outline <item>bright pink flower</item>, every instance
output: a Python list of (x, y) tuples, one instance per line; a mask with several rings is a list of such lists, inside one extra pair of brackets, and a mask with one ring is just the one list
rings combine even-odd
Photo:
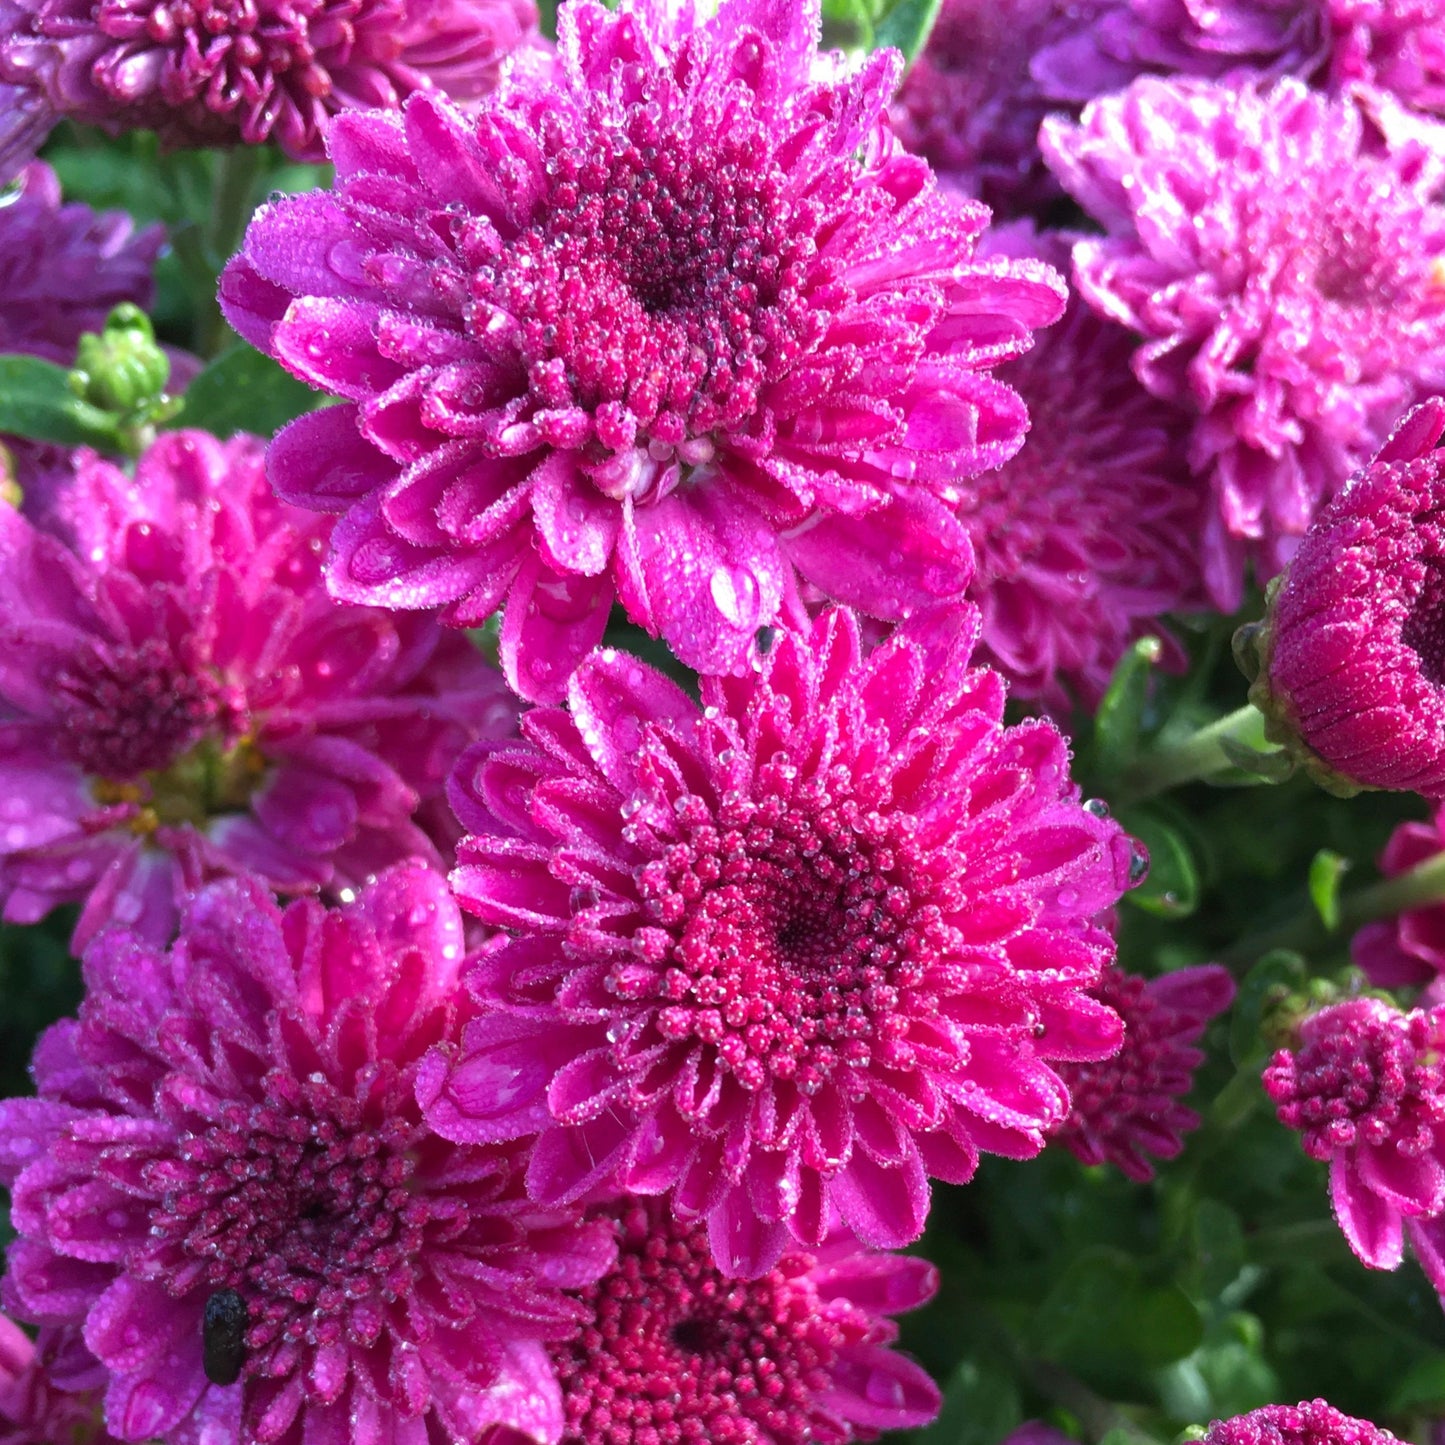
[(1192, 1089), (1194, 1072), (1206, 1056), (1194, 1046), (1211, 1020), (1231, 1004), (1236, 989), (1226, 969), (1215, 964), (1182, 969), (1148, 981), (1113, 967), (1090, 992), (1123, 1018), (1125, 1039), (1119, 1051), (1104, 1061), (1060, 1064), (1058, 1071), (1071, 1092), (1071, 1114), (1054, 1137), (1086, 1164), (1114, 1163), (1127, 1177), (1142, 1183), (1154, 1178), (1153, 1159), (1173, 1159), (1183, 1150), (1183, 1135), (1199, 1127), (1199, 1115), (1179, 1102)]
[(87, 453), (41, 529), (8, 506), (0, 508), (0, 552), (10, 589), (0, 628), (0, 813), (0, 895), (9, 921), (34, 922), (62, 901), (85, 902), (76, 938), (82, 942), (113, 915), (159, 942), (170, 936), (181, 897), (205, 878), (225, 874), (255, 875), (282, 893), (354, 886), (381, 866), (414, 855), (442, 863), (437, 845), (413, 817), (440, 789), (459, 751), (477, 737), (506, 735), (516, 718), (499, 676), (466, 641), (425, 619), (335, 603), (320, 578), (324, 524), (273, 499), (265, 483), (260, 442), (184, 432), (165, 436), (140, 460), (135, 478)]
[(1330, 1198), (1336, 1218), (1354, 1254), (1371, 1268), (1394, 1269), (1401, 1263), (1406, 1236), (1437, 1287), (1445, 1283), (1445, 1226), (1437, 1219), (1445, 1205), (1445, 1013), (1440, 1010), (1402, 1012), (1374, 998), (1358, 998), (1323, 1008), (1301, 1022), (1297, 1048), (1277, 1051), (1262, 1079), (1282, 1123), (1300, 1132), (1306, 1154), (1330, 1165)]
[(495, 1421), (559, 1434), (557, 1384), (544, 1345), (572, 1334), (585, 1312), (561, 1291), (585, 1287), (612, 1262), (610, 1232), (527, 1201), (518, 1147), (451, 1145), (427, 1129), (413, 1095), (417, 1061), (458, 1032), (463, 923), (440, 875), (415, 862), (387, 872), (352, 905), (332, 912), (306, 899), (281, 912), (260, 883), (229, 880), (203, 889), (189, 905), (178, 942), (163, 953), (122, 928), (108, 929), (85, 955), (87, 994), (78, 1018), (43, 1035), (32, 1063), (40, 1097), (0, 1103), (0, 1180), (12, 1187), (15, 1230), (4, 1291), (8, 1306), (28, 1320), (83, 1326), (85, 1343), (110, 1373), (104, 1408), (109, 1431), (124, 1440), (176, 1439), (202, 1445), (205, 1420), (223, 1422), (230, 1441), (380, 1445), (403, 1439), (470, 1442)]
[(62, 204), (59, 182), (50, 167), (37, 162), (23, 169), (18, 190), (0, 209), (0, 352), (22, 352), (70, 367), (74, 363), (77, 343), (83, 331), (99, 332), (113, 306), (128, 301), (147, 308), (153, 296), (152, 270), (165, 239), (163, 228), (156, 224), (136, 233), (131, 219), (121, 211), (97, 213), (83, 203)]
[(1436, 446), (1445, 430), (1445, 400), (1436, 399), (1413, 409), (1378, 455), (1317, 518), (1288, 570), (1272, 589), (1265, 621), (1241, 641), (1241, 660), (1255, 672), (1249, 697), (1267, 714), (1269, 735), (1289, 748), (1323, 785), (1343, 794), (1365, 788), (1412, 790), (1434, 801), (1445, 799), (1445, 487), (1445, 450)]
[(0, 79), (28, 92), (61, 116), (111, 129), (154, 128), (169, 147), (276, 142), (296, 160), (322, 160), (324, 132), (333, 114), (351, 107), (396, 106), (414, 91), (439, 87), (460, 99), (473, 100), (494, 86), (501, 61), (536, 38), (537, 11), (531, 0), (180, 0), (0, 0)]
[[(581, 1294), (590, 1316), (577, 1338), (550, 1348), (560, 1381), (565, 1419), (561, 1445), (816, 1445), (875, 1440), (879, 1431), (927, 1425), (938, 1413), (940, 1394), (925, 1371), (891, 1349), (898, 1330), (888, 1316), (914, 1309), (931, 1298), (937, 1287), (937, 1272), (922, 1258), (862, 1252), (846, 1235), (832, 1239), (815, 1251), (789, 1251), (769, 1273), (749, 1282), (724, 1278), (710, 1255), (705, 1229), (674, 1222), (655, 1202), (630, 1200), (608, 1210), (620, 1239), (615, 1269)], [(501, 1429), (482, 1445), (510, 1445), (517, 1436)]]
[(0, 1314), (0, 1445), (114, 1445), (113, 1437), (105, 1430), (101, 1415), (101, 1387), (104, 1383), (104, 1370), (84, 1346), (76, 1329), (46, 1329), (36, 1344), (9, 1319)]
[(560, 700), (571, 668), (599, 641), (614, 599), (690, 667), (715, 673), (746, 667), (760, 627), (798, 615), (797, 578), (884, 620), (962, 592), (972, 570), (967, 539), (952, 513), (964, 480), (1015, 452), (1027, 421), (1019, 397), (988, 374), (1061, 311), (1063, 286), (1042, 264), (972, 259), (987, 211), (943, 197), (924, 163), (899, 152), (881, 119), (899, 68), (894, 52), (879, 52), (839, 78), (815, 79), (818, 1), (730, 0), (704, 22), (688, 0), (634, 0), (615, 15), (586, 0), (561, 10), (560, 66), (554, 83), (505, 77), (497, 97), (473, 119), (430, 97), (415, 97), (402, 115), (344, 116), (331, 132), (337, 189), (288, 198), (260, 211), (222, 282), (222, 304), (237, 330), (310, 383), (348, 401), (294, 421), (273, 443), (268, 466), (279, 492), (304, 505), (340, 512), (328, 581), (338, 596), (390, 606), (442, 608), (445, 621), (472, 625), (502, 606), (501, 657), (512, 685), (533, 700)]
[(1410, 403), (1445, 379), (1445, 208), (1430, 199), (1442, 176), (1439, 156), (1423, 165), (1419, 146), (1368, 148), (1361, 113), (1350, 98), (1328, 99), (1289, 79), (1264, 89), (1244, 79), (1229, 83), (1146, 79), (1087, 108), (1080, 125), (1050, 119), (1040, 134), (1045, 153), (1063, 182), (1109, 232), (1074, 247), (1075, 277), (1091, 306), (1144, 336), (1133, 369), (1150, 392), (1193, 413), (1190, 462), (1213, 491), (1202, 543), (1205, 581), (1218, 606), (1237, 606), (1247, 558), (1263, 580), (1283, 567), (1319, 508), (1376, 449)]
[[(1431, 904), (1363, 925), (1351, 940), (1351, 957), (1377, 987), (1388, 989), (1437, 984), (1445, 974), (1445, 904)], [(1445, 853), (1445, 810), (1437, 810), (1428, 822), (1405, 822), (1395, 829), (1379, 859), (1379, 870), (1386, 879), (1398, 876)], [(1433, 986), (1425, 996), (1428, 1003), (1445, 1002)]]
[(1031, 76), (1031, 61), (1039, 53), (1064, 42), (1102, 0), (1013, 0), (1005, 5), (992, 0), (944, 0), (926, 46), (909, 71), (891, 109), (892, 122), (905, 147), (929, 161), (944, 182), (964, 194), (978, 197), (1002, 216), (1014, 216), (1060, 198), (1059, 185), (1046, 168), (1036, 139), (1040, 122), (1056, 105)]
[(1225, 1421), (1213, 1421), (1203, 1439), (1203, 1445), (1400, 1445), (1391, 1433), (1366, 1421), (1344, 1415), (1320, 1398), (1293, 1406), (1269, 1405)]
[(1127, 888), (1133, 852), (1116, 824), (1085, 810), (1068, 775), (1068, 748), (1051, 723), (1002, 724), (1003, 682), (995, 671), (967, 667), (977, 618), (949, 609), (919, 615), (866, 657), (850, 613), (828, 612), (805, 634), (783, 633), (755, 675), (703, 681), (701, 708), (663, 676), (612, 650), (594, 655), (571, 679), (570, 710), (532, 710), (520, 745), (479, 745), (459, 765), (452, 797), (466, 831), (453, 884), (465, 907), (511, 934), (480, 958), (468, 981), (488, 1012), (469, 1027), (457, 1056), (431, 1062), (421, 1085), (433, 1126), (457, 1139), (508, 1138), (540, 1130), (528, 1185), (543, 1202), (575, 1200), (600, 1189), (671, 1195), (679, 1219), (707, 1218), (716, 1257), (730, 1273), (765, 1274), (794, 1242), (820, 1244), (833, 1208), (865, 1243), (891, 1249), (919, 1236), (928, 1206), (927, 1176), (967, 1181), (981, 1151), (1031, 1158), (1067, 1114), (1068, 1095), (1049, 1061), (1104, 1057), (1119, 1044), (1119, 1019), (1087, 994), (1114, 951), (1110, 934), (1090, 921)]
[[(1014, 697), (1037, 698), (1065, 713), (1073, 697), (1092, 710), (1124, 650), (1139, 636), (1158, 632), (1157, 618), (1196, 599), (1200, 590), (1197, 547), (1203, 495), (1190, 476), (1184, 452), (1186, 414), (1148, 394), (1128, 369), (1136, 338), (1122, 327), (1099, 317), (1075, 295), (1061, 323), (1042, 333), (1030, 354), (999, 369), (999, 377), (1016, 387), (1029, 409), (1030, 430), (1022, 450), (998, 470), (980, 475), (965, 487), (959, 517), (972, 542), (976, 567), (969, 594), (983, 612), (983, 658), (1005, 673)], [(1003, 228), (986, 239), (984, 254), (1030, 255), (1067, 268), (1069, 240), (1022, 224)]]

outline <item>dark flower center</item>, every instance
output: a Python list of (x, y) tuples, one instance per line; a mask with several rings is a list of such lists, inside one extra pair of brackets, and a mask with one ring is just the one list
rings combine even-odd
[[(516, 320), (512, 340), (528, 373), (534, 401), (542, 412), (578, 409), (595, 416), (597, 440), (607, 452), (650, 441), (661, 451), (746, 426), (759, 410), (762, 386), (821, 336), (828, 320), (806, 288), (817, 285), (814, 233), (819, 223), (812, 204), (795, 205), (761, 128), (742, 119), (714, 135), (694, 135), (687, 119), (674, 119), (676, 96), (658, 89), (658, 100), (634, 104), (622, 126), (596, 124), (589, 149), (580, 149), (572, 132), (555, 123), (545, 130), (549, 191), (538, 220), (475, 273), (471, 325), (483, 333), (501, 312)], [(706, 449), (694, 448), (683, 461), (706, 459)]]
[[(641, 988), (655, 1000), (654, 1027), (662, 1039), (706, 1045), (746, 1089), (757, 1089), (773, 1078), (794, 1080), (803, 1093), (815, 1093), (837, 1069), (879, 1062), (907, 1067), (906, 1018), (899, 1005), (902, 992), (921, 983), (927, 964), (948, 940), (938, 909), (917, 903), (913, 881), (919, 877), (902, 819), (887, 817), (855, 799), (847, 768), (835, 768), (825, 781), (792, 788), (792, 766), (775, 758), (753, 799), (728, 798), (715, 817), (697, 797), (684, 806), (685, 838), (640, 873), (641, 896), (667, 936), (662, 970), (640, 982), (634, 965), (616, 966), (611, 988), (625, 998)], [(644, 930), (645, 949), (656, 930)]]
[(827, 1417), (812, 1402), (829, 1384), (828, 1372), (840, 1345), (861, 1334), (859, 1326), (825, 1310), (804, 1271), (812, 1263), (806, 1256), (787, 1258), (770, 1274), (752, 1282), (725, 1279), (712, 1264), (705, 1230), (680, 1226), (652, 1211), (650, 1228), (629, 1230), (615, 1271), (582, 1295), (595, 1317), (574, 1342), (554, 1349), (567, 1417), (565, 1440), (595, 1445), (672, 1445), (706, 1440), (721, 1445), (796, 1445), (833, 1436), (817, 1433)]
[(152, 1244), (140, 1272), (164, 1282), (174, 1292), (234, 1290), (246, 1305), (246, 1374), (270, 1377), (288, 1374), (303, 1365), (299, 1349), (343, 1343), (364, 1349), (377, 1344), (389, 1306), (411, 1289), (426, 1236), (438, 1228), (455, 1233), (465, 1226), (465, 1205), (417, 1193), (410, 1187), (418, 1125), (394, 1068), (374, 1068), (369, 1087), (344, 1091), (316, 1072), (304, 1081), (277, 1070), (260, 1082), (260, 1102), (219, 1105), (208, 1128), (184, 1131), (176, 1156), (151, 1161), (142, 1177), (160, 1200), (151, 1217)]

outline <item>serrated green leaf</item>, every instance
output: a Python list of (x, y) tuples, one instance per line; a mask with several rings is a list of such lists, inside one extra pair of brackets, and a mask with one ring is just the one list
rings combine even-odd
[(1093, 762), (1098, 773), (1105, 779), (1119, 775), (1133, 763), (1139, 752), (1143, 717), (1152, 670), (1162, 653), (1162, 645), (1156, 637), (1146, 637), (1138, 640), (1124, 655), (1116, 666), (1109, 685), (1095, 715), (1093, 737)]
[(67, 369), (27, 355), (5, 354), (0, 355), (0, 432), (68, 446), (89, 445), (103, 451), (116, 451), (120, 443), (117, 419), (76, 395), (71, 386)]
[(873, 39), (875, 48), (893, 47), (901, 51), (906, 61), (911, 61), (923, 50), (941, 7), (941, 0), (899, 0), (885, 11), (875, 22)]
[(1149, 855), (1149, 872), (1142, 882), (1125, 895), (1126, 900), (1135, 906), (1157, 916), (1176, 919), (1189, 916), (1198, 906), (1201, 890), (1199, 870), (1188, 844), (1180, 831), (1153, 809), (1137, 807), (1122, 810), (1119, 815), (1120, 824), (1144, 845)]
[(1324, 926), (1332, 932), (1338, 927), (1340, 918), (1339, 883), (1350, 866), (1349, 860), (1339, 854), (1328, 849), (1323, 849), (1316, 853), (1309, 867), (1308, 886), (1311, 899)]
[(239, 430), (268, 437), (293, 418), (312, 409), (323, 399), (264, 355), (243, 344), (232, 348), (207, 365), (195, 378), (185, 392), (183, 408), (169, 425), (205, 430), (225, 439)]

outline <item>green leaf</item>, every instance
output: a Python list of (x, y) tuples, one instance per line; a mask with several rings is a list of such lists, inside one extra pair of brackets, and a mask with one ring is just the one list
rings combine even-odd
[(223, 439), (240, 430), (268, 437), (288, 421), (314, 408), (322, 399), (306, 385), (292, 377), (269, 358), (243, 343), (229, 350), (207, 365), (187, 388), (182, 409), (170, 426), (204, 429)]
[(1162, 653), (1162, 645), (1157, 637), (1140, 638), (1125, 654), (1116, 666), (1108, 688), (1095, 715), (1093, 739), (1093, 762), (1098, 773), (1105, 778), (1117, 776), (1130, 766), (1138, 755), (1143, 717), (1152, 670)]
[(912, 1445), (995, 1445), (1023, 1422), (1023, 1413), (1017, 1389), (1007, 1372), (986, 1362), (966, 1360), (951, 1374), (945, 1389), (940, 1414), (931, 1426), (911, 1435)]
[(824, 48), (838, 48), (849, 51), (861, 51), (873, 48), (873, 22), (875, 7), (869, 0), (822, 0), (822, 44)]
[(1193, 1256), (1190, 1273), (1198, 1295), (1207, 1300), (1215, 1299), (1236, 1279), (1247, 1262), (1243, 1229), (1238, 1214), (1232, 1209), (1217, 1201), (1206, 1198), (1198, 1201), (1192, 1223)]
[(912, 61), (922, 50), (937, 18), (942, 0), (898, 0), (874, 23), (874, 48), (891, 46), (901, 51), (906, 61)]
[(1263, 1059), (1272, 1047), (1263, 1035), (1266, 1017), (1274, 1008), (1307, 981), (1308, 975), (1304, 960), (1297, 954), (1277, 949), (1265, 955), (1246, 975), (1240, 984), (1231, 1013), (1229, 1049), (1232, 1060), (1242, 1069), (1248, 1064)]
[(0, 432), (68, 446), (89, 445), (106, 452), (119, 450), (118, 420), (74, 393), (67, 369), (31, 356), (0, 353)]
[(1118, 818), (1122, 826), (1145, 846), (1149, 855), (1149, 872), (1141, 883), (1125, 895), (1126, 901), (1145, 911), (1161, 917), (1176, 919), (1186, 917), (1197, 909), (1202, 891), (1199, 870), (1191, 851), (1181, 832), (1154, 809), (1136, 807), (1122, 810)]
[(1340, 918), (1339, 883), (1350, 866), (1349, 860), (1341, 855), (1328, 849), (1323, 849), (1316, 853), (1309, 866), (1308, 885), (1311, 899), (1324, 926), (1332, 932), (1338, 927)]

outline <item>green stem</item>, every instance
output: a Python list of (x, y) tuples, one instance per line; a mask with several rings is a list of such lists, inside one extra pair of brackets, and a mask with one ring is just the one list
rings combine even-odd
[(1249, 704), (1198, 730), (1180, 742), (1147, 754), (1123, 774), (1118, 786), (1110, 790), (1110, 800), (1117, 805), (1140, 802), (1188, 783), (1207, 779), (1236, 767), (1223, 746), (1229, 741), (1254, 750), (1263, 750), (1267, 745), (1264, 730), (1264, 716)]
[(1301, 909), (1295, 916), (1271, 928), (1244, 939), (1220, 955), (1221, 961), (1229, 965), (1247, 965), (1277, 948), (1304, 953), (1325, 946), (1335, 937), (1351, 934), (1366, 923), (1445, 901), (1445, 853), (1441, 853), (1394, 877), (1385, 879), (1340, 897), (1338, 928), (1329, 931), (1313, 907)]
[[(265, 153), (261, 147), (241, 145), (220, 153), (217, 161), (211, 215), (196, 249), (203, 260), (205, 280), (203, 294), (197, 297), (200, 307), (196, 322), (197, 347), (203, 356), (212, 357), (225, 346), (230, 334), (216, 300), (216, 284), (219, 271), (239, 246), (252, 213), (257, 180), (261, 172)], [(199, 280), (194, 260), (188, 270)]]

